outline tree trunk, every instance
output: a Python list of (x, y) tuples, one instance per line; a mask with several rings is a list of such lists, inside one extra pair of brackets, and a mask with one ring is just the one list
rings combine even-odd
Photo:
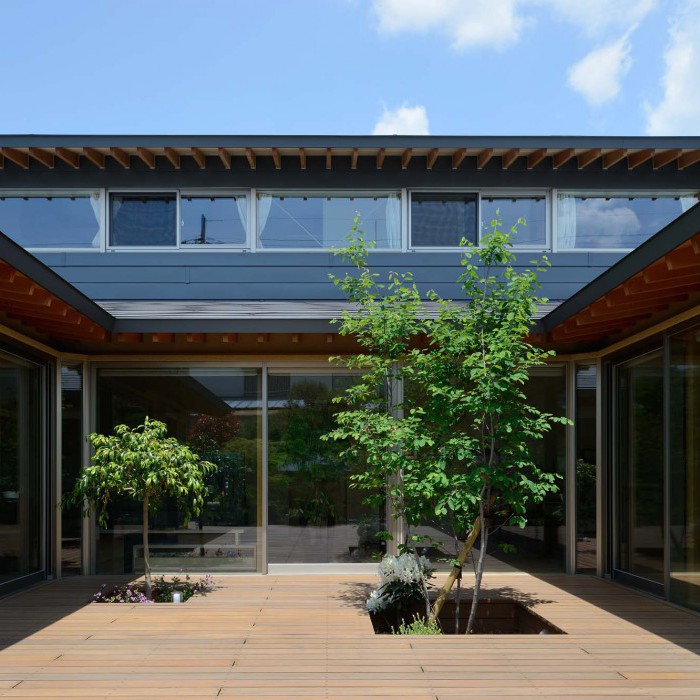
[[(471, 634), (476, 616), (481, 583), (484, 569), (486, 552), (488, 540), (488, 526), (481, 527), (481, 535), (480, 550), (475, 579), (471, 608), (466, 630), (466, 634)], [(483, 499), (480, 503), (480, 521), (483, 522), (484, 514)]]
[(458, 565), (454, 567), (443, 586), (430, 614), (429, 619), (432, 623), (436, 621), (445, 601), (451, 590), (457, 577), (471, 550), (481, 529), (481, 517), (477, 517), (471, 531), (458, 555), (457, 559)]
[(144, 567), (146, 591), (146, 596), (150, 601), (152, 598), (152, 587), (150, 563), (149, 536), (149, 499), (147, 494), (143, 501), (143, 522), (142, 526), (143, 534), (143, 549)]
[(461, 588), (462, 572), (461, 569), (457, 577), (457, 585), (455, 601), (455, 616), (454, 633), (459, 635), (460, 617)]

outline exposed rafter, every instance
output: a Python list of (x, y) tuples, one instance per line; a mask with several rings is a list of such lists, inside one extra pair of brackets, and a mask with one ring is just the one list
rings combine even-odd
[(326, 169), (331, 171), (332, 167), (332, 163), (333, 153), (331, 148), (327, 148), (326, 151)]
[(452, 156), (452, 169), (458, 169), (466, 157), (467, 155), (467, 148), (462, 148), (455, 151)]
[(628, 156), (628, 169), (630, 170), (634, 169), (640, 165), (647, 161), (653, 157), (655, 153), (655, 149), (645, 149), (629, 155)]
[(575, 156), (575, 149), (571, 148), (563, 149), (552, 156), (552, 165), (553, 169), (557, 169), (561, 167), (565, 164)]
[(220, 159), (225, 169), (230, 170), (231, 168), (232, 161), (230, 152), (227, 149), (219, 147), (217, 150)]
[(477, 156), (477, 169), (483, 169), (489, 162), (493, 156), (494, 148), (489, 148), (481, 151)]
[(164, 147), (164, 154), (171, 164), (175, 169), (180, 169), (181, 165), (181, 156), (179, 152), (174, 149), (170, 147)]
[(279, 150), (276, 148), (271, 148), (271, 156), (274, 163), (275, 169), (280, 170), (282, 166), (281, 156)]
[(501, 161), (502, 169), (507, 170), (516, 161), (520, 154), (520, 149), (511, 149), (507, 151), (501, 155)]
[[(96, 166), (101, 169), (105, 169), (105, 161), (106, 159), (104, 154), (97, 150), (92, 148), (83, 148), (83, 155), (91, 162)], [(128, 156), (127, 159), (127, 165), (123, 167), (128, 167)]]
[(656, 154), (653, 158), (653, 170), (659, 169), (667, 165), (680, 157), (681, 153), (681, 149), (673, 149), (660, 153)]
[(603, 155), (603, 159), (602, 165), (603, 169), (607, 170), (622, 160), (626, 157), (628, 153), (627, 149), (622, 148), (607, 153)]
[(413, 152), (413, 148), (408, 148), (403, 151), (401, 158), (401, 166), (403, 170), (407, 169), (409, 165), (412, 158)]
[(351, 169), (356, 171), (358, 162), (359, 154), (359, 150), (358, 148), (354, 148), (352, 149), (351, 158)]
[(590, 149), (578, 155), (577, 159), (578, 165), (578, 169), (583, 169), (595, 161), (600, 157), (601, 153), (601, 149)]
[(382, 169), (385, 157), (385, 150), (384, 148), (380, 148), (377, 152), (376, 157), (376, 165), (377, 169)]
[(128, 169), (130, 168), (130, 156), (123, 149), (114, 147), (110, 149), (110, 154), (123, 168)]
[(430, 150), (426, 158), (426, 166), (428, 170), (432, 170), (437, 160), (439, 153), (439, 149), (435, 148)]
[(206, 166), (206, 158), (203, 152), (198, 148), (191, 148), (191, 155), (200, 169), (204, 169)]
[(28, 169), (29, 165), (29, 156), (28, 154), (13, 148), (7, 147), (0, 148), (0, 150), (6, 159), (24, 169)]
[(55, 158), (54, 154), (47, 151), (43, 149), (30, 147), (28, 150), (30, 156), (50, 169), (53, 169), (55, 165)]
[(155, 169), (155, 156), (152, 150), (142, 147), (137, 147), (137, 153), (138, 157), (151, 169)]
[(252, 148), (246, 148), (245, 151), (246, 158), (248, 162), (250, 169), (256, 169), (256, 155)]
[(527, 156), (527, 166), (528, 170), (532, 170), (544, 160), (547, 155), (547, 149), (543, 148), (534, 151)]
[(79, 154), (62, 147), (57, 147), (55, 150), (56, 156), (63, 161), (74, 168), (79, 168), (80, 162), (80, 158)]
[(303, 171), (307, 169), (307, 156), (306, 151), (304, 148), (300, 148), (299, 151), (299, 155), (300, 167)]
[(687, 152), (681, 155), (678, 160), (678, 169), (684, 169), (691, 166), (700, 161), (700, 149)]

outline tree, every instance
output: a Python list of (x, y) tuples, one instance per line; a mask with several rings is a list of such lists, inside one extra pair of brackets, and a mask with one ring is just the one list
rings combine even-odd
[[(466, 245), (457, 282), (465, 301), (459, 304), (429, 292), (426, 298), (435, 305), (435, 314), (429, 314), (410, 273), (390, 273), (386, 284), (367, 266), (368, 250), (357, 222), (346, 248), (339, 252), (356, 270), (333, 280), (357, 308), (342, 315), (339, 333), (356, 337), (362, 352), (348, 358), (333, 358), (363, 372), (362, 380), (344, 393), (345, 409), (337, 415), (337, 426), (326, 438), (346, 442), (345, 455), (367, 466), (352, 477), (355, 487), (370, 490), (370, 501), (387, 495), (394, 517), (404, 519), (407, 533), (402, 546), (417, 555), (415, 527), (437, 517), (449, 526), (459, 551), (452, 572), (431, 616), (434, 620), (453, 580), (461, 578), (461, 568), (478, 537), (480, 543), (467, 633), (473, 629), (490, 532), (506, 524), (525, 527), (527, 504), (541, 501), (548, 492), (557, 491), (556, 476), (543, 470), (533, 459), (529, 447), (555, 424), (568, 422), (528, 404), (524, 389), (531, 369), (542, 365), (555, 354), (532, 345), (528, 338), (534, 313), (540, 303), (538, 275), (549, 262), (533, 260), (533, 268), (517, 270), (511, 248), (516, 226), (508, 233), (501, 232), (496, 220), (479, 248)], [(396, 391), (402, 383), (406, 391), (402, 399)]]
[(87, 439), (95, 449), (90, 466), (83, 470), (68, 501), (77, 504), (87, 504), (86, 515), (93, 509), (97, 511), (98, 522), (105, 527), (108, 519), (107, 507), (113, 495), (124, 495), (142, 503), (143, 544), (146, 594), (150, 600), (152, 594), (148, 523), (149, 513), (154, 512), (165, 497), (174, 497), (185, 520), (200, 513), (207, 491), (204, 479), (217, 468), (214, 464), (201, 460), (198, 455), (172, 437), (167, 437), (167, 426), (163, 423), (146, 417), (144, 423), (134, 428), (119, 424), (114, 429), (114, 435), (90, 434)]

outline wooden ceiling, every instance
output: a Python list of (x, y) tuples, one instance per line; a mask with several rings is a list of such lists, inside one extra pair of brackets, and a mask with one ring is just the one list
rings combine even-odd
[(544, 337), (545, 344), (557, 346), (564, 344), (584, 346), (595, 345), (609, 345), (625, 337), (656, 324), (689, 308), (700, 304), (700, 232), (694, 235), (605, 293), (549, 331)]
[(430, 170), (439, 166), (457, 169), (468, 164), (478, 170), (488, 167), (500, 167), (503, 171), (516, 166), (531, 169), (541, 166), (556, 170), (572, 163), (580, 170), (591, 167), (598, 167), (604, 170), (621, 166), (631, 170), (649, 162), (654, 170), (670, 166), (682, 170), (700, 162), (700, 148), (491, 148), (415, 147), (399, 148), (377, 147), (184, 147), (180, 146), (134, 147), (74, 146), (68, 147), (0, 146), (0, 169), (9, 165), (23, 169), (34, 167), (53, 169), (59, 163), (77, 169), (86, 166), (104, 169), (112, 164), (128, 170), (135, 163), (153, 170), (162, 164), (177, 170), (187, 165), (203, 169), (210, 167), (229, 169), (237, 165), (254, 170), (264, 160), (269, 167), (306, 170), (311, 158), (330, 171), (342, 160), (344, 166), (356, 170), (361, 159), (380, 170), (390, 161), (405, 169), (411, 166)]
[(8, 263), (0, 259), (0, 322), (17, 330), (28, 332), (33, 336), (39, 334), (46, 337), (50, 340), (82, 342), (107, 340), (108, 333), (103, 327), (76, 310), (72, 306), (31, 279)]

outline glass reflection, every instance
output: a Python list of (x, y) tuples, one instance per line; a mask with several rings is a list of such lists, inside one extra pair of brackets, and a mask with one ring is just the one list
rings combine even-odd
[(196, 196), (182, 195), (180, 202), (181, 230), (181, 245), (185, 246), (196, 245), (244, 245), (246, 241), (247, 203), (246, 195), (230, 196)]
[(353, 381), (352, 376), (340, 374), (271, 374), (268, 379), (269, 471), (268, 549), (270, 563), (317, 563), (370, 561), (384, 550), (384, 545), (374, 534), (384, 529), (384, 510), (377, 512), (362, 503), (364, 495), (361, 491), (349, 488), (350, 466), (339, 456), (342, 446), (332, 441), (322, 442), (319, 437), (335, 427), (334, 415), (338, 408), (331, 400)]
[(663, 354), (659, 351), (623, 364), (618, 368), (618, 472), (617, 519), (619, 546), (617, 568), (661, 585), (664, 579), (664, 551), (663, 460)]
[(546, 235), (546, 200), (544, 196), (536, 197), (505, 197), (481, 196), (481, 216), (482, 236), (492, 229), (491, 221), (500, 219), (502, 223), (502, 231), (507, 232), (517, 224), (518, 219), (524, 219), (526, 224), (518, 227), (513, 241), (515, 246), (532, 246), (545, 247), (547, 242)]
[(40, 368), (10, 356), (0, 354), (0, 585), (15, 578), (42, 570), (41, 550), (42, 502), (43, 487), (42, 482), (40, 404)]
[[(167, 502), (151, 519), (152, 568), (156, 571), (253, 571), (261, 568), (261, 456), (261, 377), (259, 369), (140, 369), (138, 370), (104, 369), (98, 372), (97, 386), (98, 432), (111, 432), (116, 424), (138, 425), (147, 416), (163, 421), (168, 425), (170, 435), (189, 445), (203, 458), (215, 463), (220, 469), (209, 478), (209, 494), (202, 515), (184, 524), (174, 504)], [(115, 499), (109, 510), (109, 525), (99, 532), (97, 560), (99, 573), (131, 572), (142, 567), (141, 553), (140, 506), (132, 500)]]
[(463, 239), (472, 243), (477, 243), (477, 194), (440, 193), (411, 193), (411, 245), (415, 247), (458, 247)]

